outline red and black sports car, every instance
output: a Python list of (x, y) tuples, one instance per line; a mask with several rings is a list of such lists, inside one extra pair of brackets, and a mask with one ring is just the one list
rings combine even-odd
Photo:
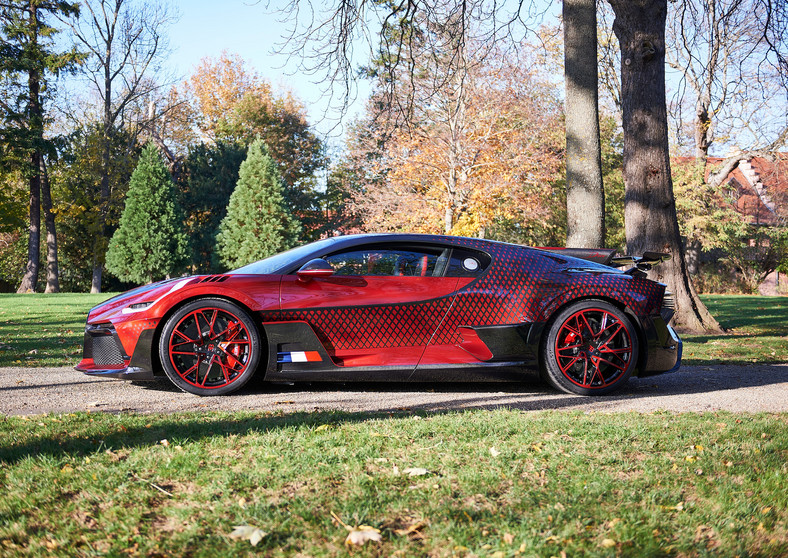
[(440, 380), (485, 381), (522, 378), (527, 372), (536, 373), (562, 391), (586, 395), (607, 393), (622, 386), (631, 375), (643, 376), (674, 370), (680, 365), (682, 342), (668, 323), (673, 314), (672, 298), (663, 284), (646, 279), (642, 270), (668, 257), (656, 253), (630, 259), (631, 269), (623, 271), (611, 267), (613, 250), (538, 249), (478, 239), (444, 236), (390, 234), (341, 236), (298, 247), (225, 274), (172, 279), (130, 290), (91, 309), (87, 319), (83, 359), (76, 369), (95, 375), (144, 381), (165, 374), (180, 389), (200, 395), (226, 394), (241, 388), (256, 372), (273, 381), (323, 380), (430, 381)]

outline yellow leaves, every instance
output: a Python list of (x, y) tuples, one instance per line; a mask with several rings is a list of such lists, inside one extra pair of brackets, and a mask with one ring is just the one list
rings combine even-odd
[(604, 548), (610, 548), (615, 547), (617, 543), (614, 539), (608, 538), (604, 538), (601, 542), (601, 546)]
[(422, 538), (421, 532), (428, 524), (425, 520), (420, 520), (409, 525), (404, 528), (394, 530), (395, 534), (402, 536), (407, 536), (411, 538)]

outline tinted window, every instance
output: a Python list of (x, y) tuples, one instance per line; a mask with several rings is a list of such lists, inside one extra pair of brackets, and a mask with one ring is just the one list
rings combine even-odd
[(249, 274), (270, 274), (279, 273), (288, 266), (311, 253), (327, 248), (342, 237), (334, 237), (291, 249), (247, 265), (232, 271), (232, 273)]
[(383, 276), (412, 276), (429, 277), (441, 275), (447, 259), (448, 250), (408, 248), (395, 248), (367, 247), (367, 248), (344, 252), (324, 257), (334, 269), (336, 275)]

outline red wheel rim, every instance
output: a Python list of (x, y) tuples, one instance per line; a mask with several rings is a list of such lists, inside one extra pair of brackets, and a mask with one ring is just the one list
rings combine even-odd
[(555, 352), (558, 368), (567, 379), (579, 387), (590, 389), (600, 389), (611, 385), (620, 379), (631, 365), (633, 352), (631, 336), (625, 324), (613, 314), (605, 310), (592, 308), (579, 311), (573, 314), (561, 324), (555, 342)]
[(176, 325), (169, 339), (168, 348), (170, 361), (178, 376), (186, 382), (198, 388), (214, 389), (226, 386), (237, 380), (247, 368), (251, 357), (251, 337), (248, 329), (238, 317), (226, 310), (215, 308), (202, 308), (186, 314)]

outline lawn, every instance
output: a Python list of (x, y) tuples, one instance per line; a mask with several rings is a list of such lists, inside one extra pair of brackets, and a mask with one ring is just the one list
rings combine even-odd
[[(486, 556), (788, 556), (788, 414), (673, 413), (613, 414), (473, 410), (447, 413), (219, 413), (156, 415), (77, 414), (0, 418), (0, 556)], [(0, 366), (72, 365), (78, 360), (86, 310), (111, 295), (0, 295)], [(697, 364), (720, 362), (784, 362), (788, 359), (786, 298), (711, 296), (704, 298), (721, 323), (734, 331), (727, 336), (686, 336), (685, 363)], [(362, 545), (349, 545), (348, 540), (374, 539)]]
[(711, 312), (728, 332), (722, 335), (683, 335), (684, 345), (683, 363), (689, 365), (722, 364), (783, 363), (788, 362), (788, 297), (775, 297), (736, 295), (705, 295), (701, 297)]
[(88, 310), (99, 303), (112, 297), (115, 293), (90, 294), (64, 293), (62, 294), (40, 294), (32, 295), (0, 294), (0, 366), (73, 366), (81, 359), (85, 322)]
[[(0, 425), (0, 556), (245, 556), (636, 556), (788, 556), (788, 414), (596, 414), (500, 410), (394, 415), (327, 413), (276, 415), (257, 413), (216, 413), (157, 416), (89, 414), (5, 418)], [(262, 538), (254, 548), (249, 540), (229, 537), (237, 525)], [(345, 543), (352, 530), (355, 537), (381, 537), (356, 548)]]
[[(30, 295), (0, 294), (0, 366), (74, 366), (80, 359), (85, 319), (89, 309), (114, 294), (70, 294)], [(708, 295), (702, 297), (712, 312), (729, 332), (723, 335), (685, 335), (684, 363), (690, 365), (725, 363), (773, 363), (788, 362), (788, 297)]]

